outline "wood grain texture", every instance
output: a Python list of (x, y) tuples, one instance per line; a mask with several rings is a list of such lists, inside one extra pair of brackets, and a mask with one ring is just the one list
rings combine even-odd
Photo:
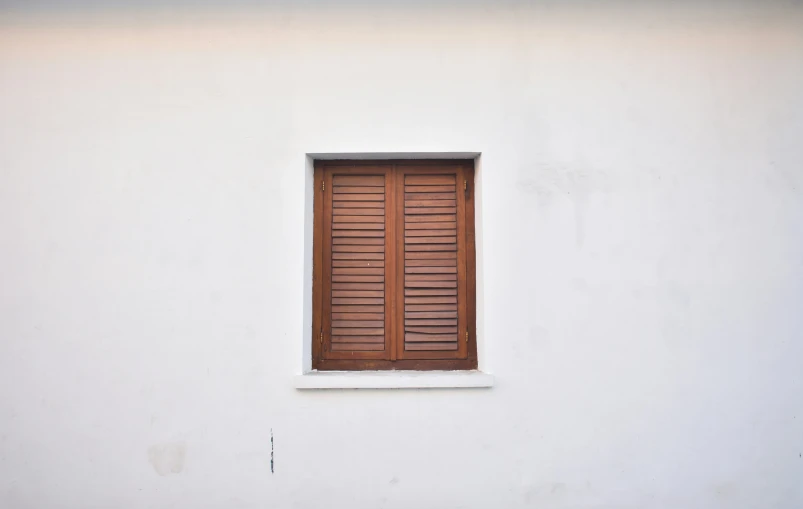
[(430, 193), (453, 192), (456, 190), (454, 185), (431, 186), (427, 186), (405, 185), (405, 193), (416, 193), (423, 192)]
[[(335, 208), (340, 208), (345, 209), (344, 214), (354, 215), (355, 213), (352, 209), (370, 209), (383, 211), (380, 215), (384, 215), (384, 203), (383, 201), (374, 200), (370, 201), (343, 201), (339, 200), (333, 202), (332, 206)], [(366, 195), (358, 195), (362, 197)], [(377, 215), (376, 213), (371, 215)]]
[(405, 251), (414, 252), (425, 252), (448, 251), (457, 251), (456, 243), (440, 244), (411, 244), (405, 243)]
[(440, 296), (445, 295), (449, 296), (453, 295), (457, 295), (457, 290), (453, 288), (442, 288), (438, 289), (404, 289), (404, 296), (433, 296), (437, 295)]
[(456, 341), (448, 341), (450, 342), (434, 343), (418, 343), (412, 342), (406, 345), (406, 349), (413, 351), (428, 351), (437, 352), (458, 351), (458, 345)]
[(349, 260), (333, 259), (332, 264), (333, 268), (338, 267), (355, 267), (378, 268), (384, 268), (384, 260)]
[(382, 253), (376, 258), (383, 259), (384, 257), (384, 245), (368, 245), (362, 244), (350, 243), (348, 244), (339, 244), (331, 245), (331, 250), (333, 254), (338, 253), (354, 254), (357, 253)]
[(370, 186), (366, 185), (364, 186), (356, 185), (350, 186), (338, 184), (338, 179), (335, 178), (333, 192), (335, 194), (380, 194), (384, 193), (384, 187), (382, 183), (376, 186)]
[(456, 259), (408, 259), (404, 261), (405, 269), (409, 268), (422, 267), (456, 267), (457, 265)]
[(456, 227), (456, 222), (405, 222), (405, 236), (424, 235), (429, 235), (420, 233), (415, 230), (454, 230)]
[(324, 199), (323, 185), (325, 176), (323, 168), (317, 162), (314, 166), (313, 178), (313, 258), (312, 321), (311, 341), (312, 367), (318, 369), (323, 358), (322, 347), (323, 325), (322, 321), (323, 279), (323, 253), (326, 248), (323, 241)]
[(332, 255), (333, 260), (375, 260), (380, 261), (384, 260), (384, 253), (350, 252), (333, 252)]
[(356, 342), (351, 342), (347, 343), (343, 342), (332, 342), (332, 352), (345, 352), (368, 351), (380, 351), (384, 350), (384, 344), (380, 343)]
[(384, 230), (384, 224), (380, 223), (359, 223), (341, 222), (337, 222), (338, 216), (334, 216), (333, 230)]
[(385, 302), (385, 298), (356, 298), (352, 297), (340, 298), (334, 298), (333, 296), (332, 301), (333, 305), (348, 304), (380, 305), (384, 306)]
[(452, 207), (413, 207), (405, 208), (404, 213), (410, 215), (418, 215), (426, 220), (429, 220), (429, 215), (456, 214), (457, 210), (453, 205)]
[(332, 274), (362, 275), (384, 275), (384, 267), (339, 267), (333, 265)]
[[(332, 235), (331, 242), (334, 246), (346, 244), (351, 245), (357, 245), (376, 246), (380, 247), (385, 245), (384, 234), (378, 236), (374, 235), (359, 236), (349, 235), (348, 236)], [(384, 252), (384, 247), (382, 247), (382, 252)]]
[(347, 282), (333, 282), (331, 286), (332, 290), (384, 290), (384, 286), (385, 286), (383, 282), (357, 282), (349, 281)]
[[(457, 239), (455, 236), (443, 236), (423, 237), (412, 236), (404, 238), (407, 245), (418, 244), (436, 245), (437, 244), (452, 244), (456, 243)], [(442, 230), (445, 232), (447, 230)]]
[(404, 322), (405, 326), (411, 326), (415, 327), (420, 326), (446, 326), (450, 327), (453, 326), (457, 327), (457, 318), (453, 319), (405, 319)]
[[(339, 215), (333, 218), (333, 223), (380, 223), (384, 225), (385, 221), (383, 216), (362, 214), (357, 213), (353, 215)], [(360, 209), (360, 211), (364, 211), (364, 209)]]
[(467, 358), (472, 366), (477, 366), (476, 321), (476, 257), (474, 188), (475, 180), (474, 165), (463, 165), (464, 179), (467, 183), (464, 193), (464, 225), (465, 236), (464, 245), (466, 260), (466, 310), (467, 328), (465, 336), (467, 352)]
[[(373, 186), (380, 187), (384, 186), (384, 175), (346, 175), (340, 174), (335, 181), (335, 185), (340, 186), (355, 186), (368, 187)], [(326, 165), (331, 169), (334, 165)]]
[(405, 274), (454, 274), (458, 271), (456, 266), (405, 266)]
[(340, 214), (348, 215), (344, 217), (359, 216), (381, 216), (384, 223), (385, 212), (384, 207), (358, 208), (346, 208), (344, 206), (339, 209)]
[(343, 343), (377, 343), (384, 344), (384, 337), (381, 335), (368, 335), (364, 336), (356, 335), (348, 335), (344, 336), (332, 336), (332, 342), (334, 343), (338, 342)]
[(355, 202), (360, 201), (364, 202), (369, 201), (380, 202), (384, 202), (384, 194), (333, 194), (334, 203), (347, 201), (350, 202)]
[(370, 328), (348, 327), (344, 326), (343, 328), (339, 327), (332, 327), (332, 335), (336, 336), (355, 335), (353, 336), (371, 335), (384, 336), (385, 332), (383, 328)]
[(375, 313), (384, 314), (384, 304), (380, 305), (332, 305), (332, 314), (343, 313)]
[(416, 259), (447, 259), (456, 260), (457, 256), (455, 252), (409, 252), (404, 254), (404, 258), (407, 260)]
[(430, 214), (428, 215), (411, 215), (404, 218), (405, 224), (410, 225), (411, 223), (444, 222), (456, 222), (456, 214)]

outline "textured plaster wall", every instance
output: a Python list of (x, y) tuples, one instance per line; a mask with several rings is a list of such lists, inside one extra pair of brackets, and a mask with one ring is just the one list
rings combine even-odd
[[(502, 507), (583, 508), (803, 508), (803, 10), (798, 2), (693, 3), (542, 2), (533, 4), (319, 3), (257, 5), (248, 3), (72, 5), (8, 3), (0, 11), (0, 507), (7, 508), (318, 508)], [(481, 151), (481, 365), (497, 377), (491, 390), (297, 392), (291, 378), (302, 371), (310, 261), (305, 250), (309, 188), (306, 153)]]

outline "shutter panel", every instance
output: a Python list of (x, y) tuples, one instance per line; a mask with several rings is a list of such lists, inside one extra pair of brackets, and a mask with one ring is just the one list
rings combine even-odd
[(467, 355), (467, 305), (465, 204), (463, 170), (460, 166), (435, 167), (399, 167), (396, 177), (397, 227), (399, 234), (397, 248), (397, 284), (396, 299), (399, 304), (397, 314), (397, 357), (403, 359), (464, 359)]
[(388, 216), (391, 194), (390, 167), (332, 167), (324, 174), (323, 276), (322, 329), (324, 334), (323, 359), (390, 359), (390, 308), (389, 289), (391, 265), (387, 256), (391, 239)]

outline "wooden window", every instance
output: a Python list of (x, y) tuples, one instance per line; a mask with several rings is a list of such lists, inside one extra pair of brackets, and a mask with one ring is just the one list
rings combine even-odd
[(408, 369), (421, 370), (476, 368), (475, 279), (473, 160), (451, 161), (315, 161), (313, 301), (313, 368), (320, 370)]

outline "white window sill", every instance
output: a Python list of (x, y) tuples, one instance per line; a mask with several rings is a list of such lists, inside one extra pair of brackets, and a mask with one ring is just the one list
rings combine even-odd
[(424, 389), (447, 388), (488, 388), (493, 386), (495, 380), (492, 375), (478, 371), (362, 371), (358, 372), (332, 371), (324, 372), (316, 371), (294, 377), (295, 388), (300, 390), (321, 389)]

